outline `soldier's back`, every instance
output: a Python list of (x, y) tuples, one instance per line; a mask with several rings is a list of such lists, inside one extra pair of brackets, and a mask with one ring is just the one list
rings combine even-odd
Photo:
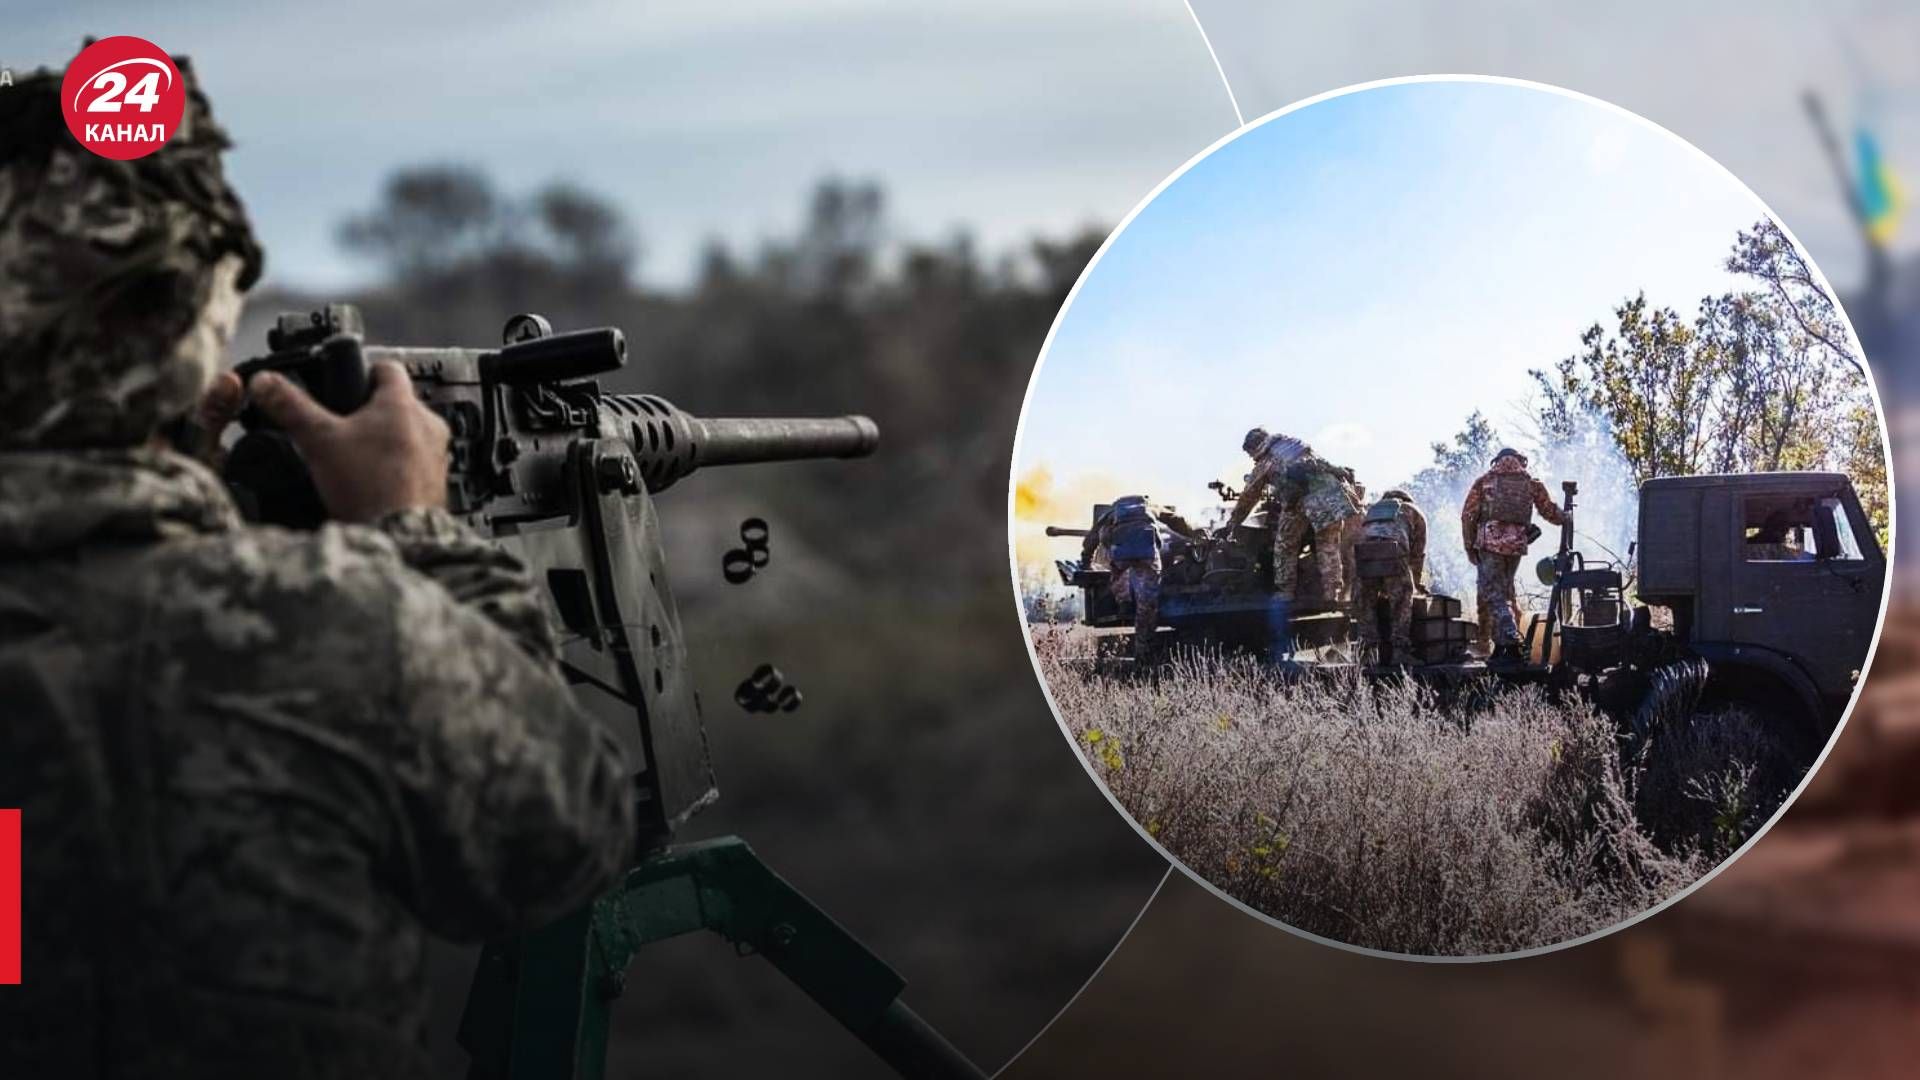
[(55, 466), (50, 473), (0, 466), (0, 754), (0, 804), (22, 807), (25, 847), (23, 988), (0, 997), (0, 1052), (12, 1075), (163, 1076), (255, 1075), (270, 1060), (276, 1076), (424, 1076), (420, 1039), (424, 934), (384, 879), (413, 863), (404, 845), (437, 842), (406, 828), (406, 787), (394, 777), (422, 747), (393, 716), (400, 676), (395, 638), (419, 581), (408, 581), (390, 542), (373, 530), (331, 527), (314, 534), (234, 527), (196, 487), (211, 478)]

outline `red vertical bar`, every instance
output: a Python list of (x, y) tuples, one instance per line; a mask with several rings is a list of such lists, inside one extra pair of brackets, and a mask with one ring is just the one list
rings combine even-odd
[(21, 811), (17, 809), (0, 810), (0, 985), (17, 985), (21, 983), (22, 921), (21, 899), (22, 891), (22, 832)]

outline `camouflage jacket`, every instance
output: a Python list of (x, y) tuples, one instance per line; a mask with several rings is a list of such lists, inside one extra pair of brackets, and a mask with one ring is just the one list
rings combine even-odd
[(1296, 511), (1308, 487), (1299, 472), (1289, 469), (1289, 463), (1270, 455), (1264, 455), (1256, 461), (1252, 470), (1247, 476), (1239, 498), (1229, 514), (1224, 527), (1228, 531), (1237, 526), (1265, 502), (1278, 512)]
[[(1525, 473), (1525, 465), (1515, 458), (1505, 456), (1470, 486), (1463, 503), (1461, 519), (1462, 536), (1469, 550), (1479, 549), (1510, 556), (1524, 556), (1528, 549), (1527, 526), (1507, 521), (1483, 520), (1482, 512), (1491, 478), (1502, 473)], [(1544, 484), (1534, 478), (1531, 483), (1531, 493), (1534, 509), (1552, 525), (1563, 524), (1564, 516)]]
[(1309, 453), (1304, 457), (1288, 461), (1271, 455), (1262, 455), (1247, 478), (1241, 496), (1225, 522), (1228, 530), (1238, 525), (1264, 500), (1279, 514), (1298, 513), (1304, 515), (1315, 532), (1341, 524), (1360, 509), (1349, 485), (1351, 474)]
[(1343, 525), (1352, 515), (1361, 512), (1362, 508), (1342, 470), (1311, 456), (1289, 470), (1301, 474), (1306, 490), (1300, 501), (1300, 509), (1315, 532)]
[(138, 451), (0, 453), (0, 806), (22, 808), (25, 865), (23, 986), (0, 993), (0, 1055), (8, 1075), (366, 1077), (425, 1075), (426, 933), (467, 941), (506, 934), (573, 909), (611, 882), (631, 851), (633, 814), (627, 764), (618, 743), (575, 706), (554, 665), (554, 644), (522, 567), (439, 511), (405, 511), (371, 526), (328, 526), (312, 534), (243, 526), (215, 475), (177, 454)]

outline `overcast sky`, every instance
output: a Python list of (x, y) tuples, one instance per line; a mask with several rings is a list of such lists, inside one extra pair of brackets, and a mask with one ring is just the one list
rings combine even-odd
[(1059, 483), (1110, 471), (1163, 500), (1194, 510), (1208, 505), (1207, 480), (1238, 482), (1248, 466), (1239, 437), (1255, 424), (1307, 438), (1327, 458), (1351, 467), (1375, 491), (1410, 478), (1475, 409), (1486, 412), (1510, 442), (1520, 440), (1529, 371), (1578, 350), (1580, 331), (1639, 290), (1690, 320), (1699, 298), (1752, 285), (1722, 267), (1737, 232), (1764, 217), (1765, 209), (1739, 182), (1693, 147), (1618, 109), (1524, 85), (1428, 81), (1361, 91), (1305, 107), (1251, 128), (1178, 178), (1119, 233), (1061, 319), (1028, 403), (1016, 475), (1044, 465)]
[(332, 242), (339, 219), (372, 203), (391, 169), (442, 160), (483, 165), (509, 193), (565, 176), (615, 199), (634, 220), (648, 249), (640, 275), (659, 286), (685, 281), (707, 236), (751, 247), (763, 236), (792, 235), (810, 184), (830, 172), (878, 178), (888, 186), (897, 237), (938, 241), (967, 224), (990, 252), (1091, 223), (1110, 225), (1161, 178), (1232, 124), (1232, 114), (1197, 31), (1181, 3), (1067, 0), (908, 4), (878, 0), (531, 3), (400, 4), (367, 0), (268, 5), (217, 0), (189, 4), (38, 4), (30, 14), (9, 9), (0, 62), (17, 70), (66, 63), (85, 34), (133, 33), (191, 57), (237, 145), (230, 167), (269, 249), (269, 279), (324, 287), (350, 282), (369, 273)]
[[(578, 180), (617, 200), (635, 220), (650, 248), (641, 275), (661, 286), (685, 281), (703, 239), (718, 235), (741, 245), (791, 230), (810, 182), (829, 171), (878, 177), (889, 185), (897, 237), (936, 241), (964, 222), (990, 251), (1089, 222), (1113, 223), (1180, 163), (1236, 124), (1195, 26), (1178, 0), (991, 0), (906, 4), (886, 0), (594, 2), (400, 4), (363, 0), (267, 6), (228, 0), (171, 5), (108, 1), (9, 9), (0, 65), (65, 64), (84, 34), (134, 33), (193, 57), (239, 145), (231, 163), (270, 249), (269, 277), (302, 285), (339, 286), (367, 273), (332, 243), (337, 221), (372, 202), (384, 177), (397, 166), (438, 160), (481, 164), (511, 193), (559, 176)], [(1843, 285), (1857, 276), (1857, 248), (1797, 99), (1806, 85), (1827, 91), (1844, 121), (1863, 97), (1845, 51), (1855, 49), (1879, 75), (1887, 152), (1919, 175), (1920, 5), (1894, 0), (1825, 4), (1713, 0), (1544, 6), (1527, 0), (1344, 0), (1336, 5), (1195, 0), (1248, 119), (1334, 86), (1395, 75), (1461, 70), (1538, 78), (1615, 100), (1681, 132), (1734, 169), (1774, 206)], [(1903, 246), (1920, 245), (1920, 228), (1907, 228)]]
[[(1582, 91), (1636, 111), (1693, 142), (1736, 173), (1777, 212), (1843, 290), (1859, 279), (1861, 250), (1834, 178), (1800, 102), (1808, 88), (1823, 95), (1845, 139), (1857, 118), (1871, 121), (1891, 162), (1905, 174), (1909, 190), (1920, 196), (1920, 5), (1908, 0), (1621, 0), (1604, 4), (1539, 3), (1535, 0), (1451, 0), (1445, 3), (1350, 0), (1335, 4), (1278, 4), (1247, 0), (1193, 0), (1248, 120), (1329, 88), (1398, 75), (1467, 72), (1534, 79)], [(1897, 246), (1905, 254), (1920, 252), (1920, 225), (1910, 218)]]

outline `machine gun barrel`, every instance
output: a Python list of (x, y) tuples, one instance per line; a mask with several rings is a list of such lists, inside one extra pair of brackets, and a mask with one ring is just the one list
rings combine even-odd
[(1088, 529), (1053, 526), (1046, 526), (1045, 535), (1049, 537), (1084, 537), (1092, 535), (1092, 530)]
[(689, 418), (695, 430), (696, 464), (714, 466), (818, 458), (857, 458), (872, 455), (878, 444), (879, 435), (876, 423), (863, 415), (819, 418)]
[(702, 467), (825, 458), (857, 458), (870, 456), (878, 446), (878, 427), (870, 418), (858, 415), (811, 418), (703, 418), (688, 413), (661, 398), (642, 394), (609, 394), (602, 399), (610, 419), (630, 426), (618, 432), (629, 440), (648, 491), (657, 493)]

